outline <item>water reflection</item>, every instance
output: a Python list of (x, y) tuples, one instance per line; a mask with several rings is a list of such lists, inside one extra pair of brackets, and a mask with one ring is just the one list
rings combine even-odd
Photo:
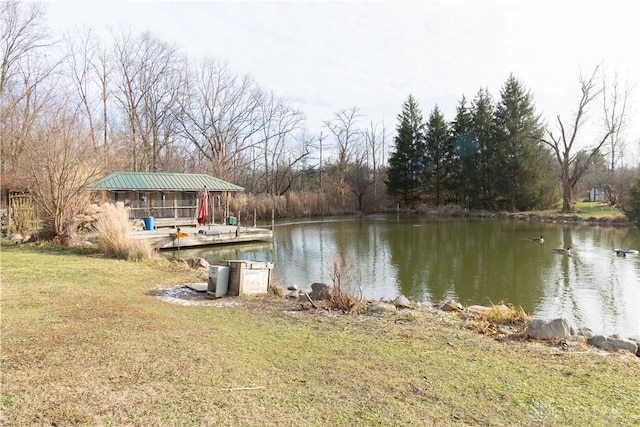
[[(464, 305), (497, 303), (501, 301), (523, 307), (528, 312), (542, 318), (566, 317), (575, 326), (585, 326), (602, 333), (640, 334), (640, 256), (617, 257), (613, 248), (640, 248), (640, 232), (636, 229), (498, 220), (476, 220), (379, 217), (338, 221), (289, 224), (276, 227), (274, 243), (214, 247), (175, 251), (166, 255), (185, 259), (202, 257), (213, 263), (227, 259), (249, 259), (274, 262), (274, 272), (282, 284), (306, 287), (317, 281), (330, 282), (330, 266), (334, 260), (355, 260), (363, 294), (368, 299), (393, 298), (400, 294), (427, 304), (438, 305), (452, 297)], [(572, 255), (556, 254), (551, 248), (573, 246)], [(544, 235), (544, 243), (532, 242), (530, 237)]]

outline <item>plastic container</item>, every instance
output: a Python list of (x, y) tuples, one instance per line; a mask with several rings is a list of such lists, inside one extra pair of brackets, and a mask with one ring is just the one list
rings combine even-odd
[(227, 291), (228, 295), (233, 296), (259, 294), (263, 294), (267, 293), (272, 271), (274, 264), (269, 262), (263, 262), (244, 260), (230, 260), (225, 262), (229, 268), (228, 288)]
[(226, 295), (228, 290), (229, 272), (229, 267), (225, 266), (211, 265), (209, 268), (209, 274), (208, 283), (207, 294), (216, 298), (222, 297)]
[(145, 229), (148, 230), (153, 230), (154, 228), (154, 218), (151, 216), (144, 218)]

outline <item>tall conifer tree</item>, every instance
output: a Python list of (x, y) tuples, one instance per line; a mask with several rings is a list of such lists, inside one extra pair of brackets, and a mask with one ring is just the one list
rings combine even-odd
[(536, 113), (532, 94), (525, 89), (523, 84), (511, 74), (501, 90), (501, 98), (495, 113), (497, 176), (497, 190), (506, 203), (503, 207), (513, 210), (531, 209), (537, 205), (542, 197), (544, 177), (540, 172), (542, 168), (543, 150), (538, 141), (542, 137), (543, 129), (539, 117)]
[(390, 155), (386, 184), (388, 194), (395, 196), (406, 205), (413, 206), (421, 197), (422, 180), (425, 169), (425, 154), (424, 125), (421, 111), (413, 96), (409, 95), (402, 107), (402, 111), (398, 118), (397, 133), (394, 139), (395, 149)]
[(494, 208), (494, 200), (496, 192), (496, 173), (497, 169), (494, 118), (495, 120), (495, 106), (491, 96), (487, 89), (480, 89), (473, 102), (471, 110), (473, 121), (473, 128), (478, 146), (478, 160), (476, 164), (478, 175), (478, 183), (477, 194), (483, 207)]
[(452, 159), (453, 153), (450, 143), (451, 139), (445, 119), (437, 106), (433, 110), (426, 125), (426, 150), (427, 158), (425, 182), (427, 192), (431, 197), (436, 206), (438, 206), (443, 203), (450, 193), (452, 183), (451, 179), (453, 174), (452, 167)]
[(473, 118), (464, 94), (456, 109), (456, 115), (454, 120), (451, 124), (451, 134), (453, 147), (454, 163), (454, 178), (452, 178), (455, 182), (455, 196), (458, 201), (464, 203), (468, 209), (471, 205), (476, 206), (475, 195), (478, 194), (478, 177), (476, 163), (478, 159), (479, 151), (478, 140), (473, 130)]

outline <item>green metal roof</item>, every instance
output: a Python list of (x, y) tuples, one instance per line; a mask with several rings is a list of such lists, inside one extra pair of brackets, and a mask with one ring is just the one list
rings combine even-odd
[(138, 172), (117, 172), (109, 175), (90, 185), (91, 189), (112, 191), (117, 190), (160, 191), (200, 191), (206, 186), (209, 191), (220, 191), (239, 192), (244, 191), (244, 188), (208, 175), (204, 174), (162, 173)]

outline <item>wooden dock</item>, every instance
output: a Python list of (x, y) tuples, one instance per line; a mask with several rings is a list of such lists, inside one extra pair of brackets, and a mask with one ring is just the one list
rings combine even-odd
[(191, 227), (180, 227), (179, 230), (175, 228), (157, 228), (153, 230), (138, 231), (131, 234), (131, 237), (135, 239), (143, 239), (149, 242), (154, 249), (172, 249), (213, 245), (239, 243), (249, 242), (272, 241), (273, 237), (273, 231), (265, 228), (245, 227), (241, 226), (212, 224), (210, 225)]

